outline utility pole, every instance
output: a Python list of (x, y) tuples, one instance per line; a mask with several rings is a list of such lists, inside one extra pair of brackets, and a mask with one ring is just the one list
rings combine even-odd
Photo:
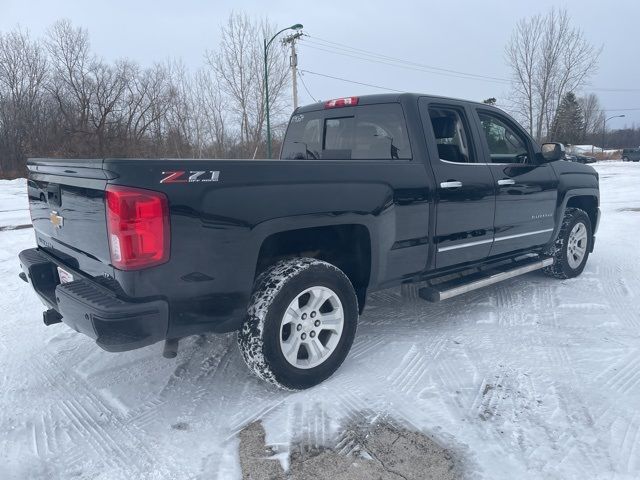
[(282, 40), (283, 44), (290, 44), (291, 49), (290, 62), (292, 77), (293, 103), (294, 111), (298, 106), (297, 78), (297, 55), (295, 47), (296, 41), (299, 38), (304, 34), (300, 31), (289, 35)]
[(271, 158), (272, 151), (271, 146), (271, 137), (270, 120), (269, 101), (268, 78), (268, 48), (276, 37), (281, 33), (288, 30), (301, 30), (304, 26), (301, 24), (295, 24), (278, 31), (268, 42), (265, 37), (263, 45), (264, 49), (264, 79), (265, 101), (265, 106), (267, 138), (267, 158)]

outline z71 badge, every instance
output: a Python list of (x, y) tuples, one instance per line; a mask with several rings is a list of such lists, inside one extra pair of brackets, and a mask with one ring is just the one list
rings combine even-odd
[(220, 171), (166, 171), (161, 173), (166, 176), (161, 179), (159, 183), (183, 183), (206, 182), (215, 182), (219, 181)]

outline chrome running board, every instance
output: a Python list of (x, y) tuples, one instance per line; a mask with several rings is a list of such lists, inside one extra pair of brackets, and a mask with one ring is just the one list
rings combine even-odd
[(450, 298), (484, 287), (552, 265), (555, 260), (550, 257), (543, 258), (527, 259), (523, 261), (515, 262), (500, 269), (478, 272), (461, 278), (431, 286), (420, 288), (418, 292), (419, 297), (430, 302), (436, 302)]

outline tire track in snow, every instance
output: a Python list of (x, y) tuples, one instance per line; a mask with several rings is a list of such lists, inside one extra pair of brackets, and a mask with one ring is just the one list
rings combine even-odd
[(567, 346), (565, 345), (550, 345), (546, 350), (546, 357), (550, 368), (565, 368), (572, 365), (568, 351)]
[[(101, 462), (105, 462), (109, 468), (114, 469), (116, 468), (123, 469), (127, 467), (129, 462), (133, 460), (127, 454), (111, 436), (106, 435), (102, 432), (100, 427), (96, 427), (96, 418), (81, 409), (78, 401), (73, 399), (69, 400), (64, 400), (59, 403), (61, 418), (66, 419), (70, 422), (80, 442), (75, 441), (74, 444), (83, 443), (89, 446), (93, 451), (94, 455), (94, 459), (90, 459), (85, 457), (80, 457), (80, 462), (85, 463), (90, 460), (98, 459)], [(74, 468), (82, 466), (77, 464), (73, 464), (68, 467)]]
[[(369, 294), (367, 300), (367, 304), (371, 306), (373, 311), (375, 308), (373, 307), (380, 307), (386, 309), (391, 305), (402, 303), (402, 299), (403, 300), (398, 288), (394, 288), (396, 289), (391, 289), (374, 292)], [(365, 314), (367, 313), (365, 310)]]
[(381, 348), (388, 344), (388, 340), (381, 335), (375, 336), (368, 335), (365, 337), (358, 337), (357, 335), (353, 346), (349, 353), (348, 358), (358, 359), (367, 355), (373, 350)]
[(596, 409), (592, 410), (592, 405), (584, 400), (580, 392), (568, 385), (554, 385), (555, 393), (554, 397), (558, 404), (554, 414), (564, 424), (560, 430), (555, 442), (555, 450), (554, 463), (561, 465), (572, 465), (571, 472), (581, 478), (587, 478), (593, 475), (593, 471), (602, 471), (604, 466), (609, 469), (613, 468), (609, 457), (603, 454), (603, 450), (598, 433), (601, 427), (598, 423)]
[[(38, 371), (41, 377), (48, 385), (51, 390), (63, 393), (61, 400), (53, 404), (49, 413), (57, 419), (57, 425), (68, 423), (70, 429), (67, 433), (70, 442), (77, 444), (78, 439), (90, 447), (96, 458), (106, 461), (111, 468), (127, 466), (124, 461), (120, 461), (108, 454), (115, 453), (120, 454), (124, 453), (110, 438), (102, 442), (97, 441), (97, 437), (101, 437), (99, 431), (92, 429), (90, 425), (97, 422), (95, 416), (87, 415), (79, 407), (79, 402), (76, 398), (83, 398), (80, 391), (72, 392), (64, 387), (65, 381), (57, 383), (47, 370), (50, 366), (45, 365), (41, 360), (37, 359), (39, 368), (31, 368), (33, 372)], [(73, 469), (78, 466), (73, 463), (66, 463), (67, 470)], [(42, 444), (42, 439), (36, 437), (35, 444)], [(88, 459), (79, 457), (84, 462)], [(33, 435), (39, 435), (35, 430)]]
[(387, 379), (390, 380), (393, 386), (404, 393), (407, 393), (415, 384), (425, 371), (426, 367), (424, 364), (425, 357), (417, 345), (413, 344), (403, 358), (400, 364)]
[(457, 392), (461, 390), (465, 384), (463, 380), (462, 372), (469, 373), (469, 369), (472, 372), (476, 369), (472, 366), (466, 366), (470, 368), (464, 370), (460, 368), (461, 364), (458, 358), (456, 362), (458, 364), (457, 368), (453, 366), (453, 362), (446, 359), (444, 359), (436, 365), (435, 370), (436, 374), (440, 380), (440, 384), (447, 392)]
[(624, 465), (624, 469), (621, 470), (625, 473), (631, 473), (640, 472), (640, 420), (638, 415), (636, 414), (626, 426), (625, 432), (619, 445), (619, 449), (617, 450), (620, 464)]
[[(156, 462), (155, 457), (148, 448), (149, 440), (143, 432), (130, 426), (122, 415), (107, 402), (84, 381), (71, 370), (66, 370), (52, 357), (46, 353), (35, 359), (33, 369), (38, 371), (51, 388), (62, 393), (63, 400), (57, 403), (61, 418), (68, 418), (76, 434), (76, 438), (70, 434), (69, 439), (72, 444), (77, 445), (79, 440), (91, 446), (96, 455), (94, 459), (79, 457), (83, 464), (92, 461), (105, 461), (112, 467), (127, 471), (134, 470), (141, 475)], [(68, 469), (79, 468), (78, 464), (70, 463)], [(59, 378), (52, 377), (49, 371), (55, 371)]]
[[(401, 360), (400, 365), (393, 370), (391, 374), (386, 377), (386, 381), (390, 381), (392, 386), (405, 394), (411, 394), (417, 389), (421, 390), (424, 386), (422, 381), (429, 370), (434, 368), (435, 362), (444, 350), (450, 339), (444, 336), (440, 336), (431, 339), (428, 343), (422, 345), (412, 344)], [(442, 359), (441, 362), (448, 362), (448, 359)]]
[(604, 372), (597, 377), (601, 382), (603, 386), (608, 388), (613, 392), (618, 394), (627, 395), (637, 389), (640, 384), (640, 363), (639, 352), (635, 352), (622, 361)]
[(332, 435), (332, 430), (331, 426), (332, 420), (325, 410), (325, 405), (320, 402), (297, 402), (289, 408), (285, 405), (284, 407), (287, 411), (288, 426), (291, 436), (291, 442), (303, 444), (305, 448), (317, 448), (328, 446)]
[(202, 410), (202, 404), (212, 392), (212, 387), (215, 383), (215, 378), (220, 368), (226, 364), (230, 355), (233, 355), (233, 335), (222, 336), (213, 338), (202, 335), (198, 337), (183, 350), (184, 354), (155, 398), (151, 398), (131, 412), (127, 416), (128, 421), (140, 429), (148, 429), (153, 425), (161, 425), (167, 422), (166, 410), (176, 404), (181, 404), (180, 417), (189, 420), (194, 417), (196, 411)]

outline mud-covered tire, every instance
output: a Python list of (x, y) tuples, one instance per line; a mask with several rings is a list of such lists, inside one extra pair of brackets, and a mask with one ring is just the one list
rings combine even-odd
[[(581, 274), (587, 262), (592, 245), (593, 240), (591, 223), (588, 214), (583, 210), (576, 208), (567, 208), (562, 223), (559, 233), (552, 247), (546, 253), (554, 257), (554, 263), (550, 266), (544, 269), (545, 273), (555, 278), (566, 279), (575, 277)], [(572, 231), (579, 223), (583, 224), (586, 231), (586, 250), (579, 264), (572, 266), (569, 260), (569, 239)]]
[[(356, 332), (358, 317), (358, 303), (354, 289), (348, 277), (339, 269), (329, 263), (310, 258), (297, 258), (279, 262), (261, 274), (256, 280), (246, 318), (238, 335), (238, 344), (243, 358), (250, 370), (260, 378), (279, 387), (292, 390), (300, 390), (319, 384), (333, 374), (344, 361), (351, 347)], [(323, 287), (336, 294), (341, 304), (343, 315), (342, 330), (332, 352), (318, 365), (312, 368), (297, 368), (286, 359), (281, 345), (282, 327), (284, 315), (290, 305), (303, 291), (316, 286)]]

